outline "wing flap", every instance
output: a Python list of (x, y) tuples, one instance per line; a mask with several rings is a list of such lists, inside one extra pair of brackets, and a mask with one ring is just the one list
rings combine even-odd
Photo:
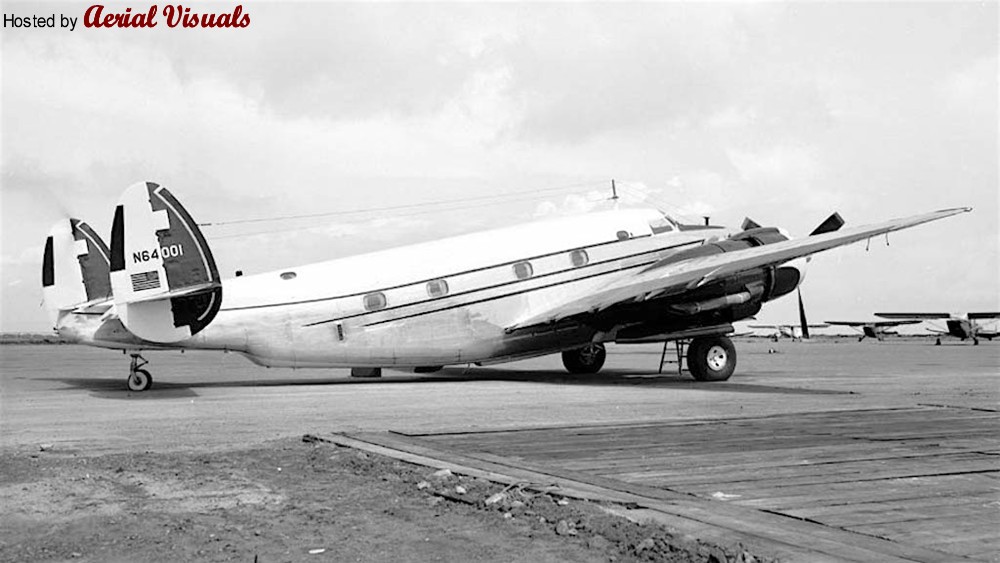
[(507, 327), (508, 331), (538, 324), (545, 324), (581, 314), (599, 312), (617, 304), (655, 292), (665, 296), (697, 288), (732, 275), (759, 267), (777, 265), (816, 253), (969, 211), (972, 208), (953, 208), (854, 228), (814, 235), (806, 238), (788, 240), (742, 250), (692, 258), (684, 261), (657, 263), (629, 277), (613, 281), (603, 288), (582, 298), (572, 299), (545, 311), (533, 313)]

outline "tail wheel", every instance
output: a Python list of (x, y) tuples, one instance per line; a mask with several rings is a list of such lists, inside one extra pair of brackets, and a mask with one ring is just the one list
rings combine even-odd
[(729, 379), (735, 370), (737, 357), (735, 347), (729, 338), (721, 336), (715, 337), (701, 337), (693, 339), (688, 348), (687, 358), (688, 368), (694, 378), (699, 381), (724, 381)]
[(568, 372), (575, 374), (591, 374), (596, 373), (603, 367), (606, 357), (606, 350), (604, 345), (599, 343), (593, 343), (577, 349), (565, 351), (562, 354), (563, 363)]
[(148, 371), (141, 369), (136, 369), (132, 371), (127, 379), (127, 386), (130, 391), (141, 392), (150, 388), (152, 384), (152, 378)]

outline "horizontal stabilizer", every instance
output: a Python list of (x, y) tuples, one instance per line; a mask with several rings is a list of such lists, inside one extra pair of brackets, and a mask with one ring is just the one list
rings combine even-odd
[(124, 193), (115, 211), (111, 241), (110, 272), (115, 304), (121, 321), (130, 332), (143, 339), (160, 343), (176, 342), (191, 337), (210, 323), (221, 306), (222, 288), (214, 258), (198, 226), (177, 199), (165, 188), (154, 183), (140, 183), (130, 186)]

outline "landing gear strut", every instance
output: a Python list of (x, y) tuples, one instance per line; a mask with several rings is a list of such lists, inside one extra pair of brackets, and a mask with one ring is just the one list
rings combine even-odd
[(604, 364), (606, 357), (606, 353), (605, 346), (600, 343), (592, 343), (577, 349), (564, 351), (562, 354), (562, 359), (565, 367), (570, 373), (577, 374), (593, 374), (598, 372)]
[(131, 359), (130, 372), (127, 381), (127, 386), (130, 391), (140, 392), (149, 389), (152, 384), (152, 378), (148, 371), (140, 368), (149, 363), (138, 353), (131, 353)]
[(694, 378), (699, 381), (724, 381), (729, 379), (735, 370), (737, 356), (735, 347), (730, 339), (724, 336), (714, 336), (710, 337), (695, 337), (688, 346), (687, 359), (688, 368)]

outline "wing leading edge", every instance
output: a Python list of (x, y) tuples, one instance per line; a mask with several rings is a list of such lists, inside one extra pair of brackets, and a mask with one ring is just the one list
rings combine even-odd
[(735, 274), (761, 267), (774, 266), (819, 252), (970, 211), (968, 207), (941, 210), (929, 213), (797, 239), (783, 241), (737, 251), (692, 258), (674, 263), (668, 259), (657, 263), (629, 277), (612, 282), (604, 288), (582, 298), (574, 299), (541, 312), (535, 312), (507, 327), (508, 331), (554, 322), (576, 315), (599, 312), (617, 304), (642, 301), (652, 297), (668, 296), (697, 288)]

